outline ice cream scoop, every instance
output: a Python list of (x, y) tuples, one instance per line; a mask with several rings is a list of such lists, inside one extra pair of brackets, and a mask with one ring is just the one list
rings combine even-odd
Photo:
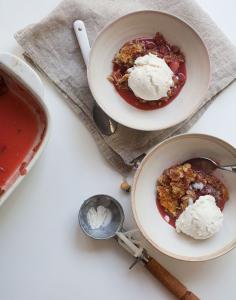
[(166, 63), (164, 59), (160, 58), (150, 53), (146, 55), (137, 58), (133, 67), (128, 70), (129, 74), (128, 83), (129, 87), (134, 93), (138, 97), (144, 100), (149, 101), (158, 100), (164, 97), (167, 97), (167, 93), (174, 84), (172, 77), (174, 75), (172, 71)]
[(219, 231), (222, 225), (223, 221), (223, 214), (219, 208), (216, 204), (214, 196), (209, 195), (201, 196), (192, 204), (191, 204), (184, 210), (176, 221), (176, 230), (178, 233), (182, 232), (185, 234), (190, 236), (195, 239), (206, 239), (212, 237), (215, 233)]
[[(103, 240), (111, 238), (115, 238), (120, 246), (121, 246), (136, 258), (130, 268), (134, 266), (138, 261), (143, 262), (144, 266), (174, 295), (175, 295), (177, 299), (186, 300), (201, 300), (196, 295), (189, 291), (187, 289), (181, 282), (172, 275), (153, 258), (146, 251), (134, 235), (135, 230), (129, 231), (125, 231), (123, 227), (124, 217), (124, 213), (122, 208), (118, 201), (107, 195), (94, 195), (85, 201), (81, 206), (78, 217), (80, 226), (84, 233), (94, 239), (99, 240)], [(100, 205), (109, 211), (111, 215), (109, 222), (103, 223), (103, 226), (91, 226), (88, 215), (90, 210), (94, 208), (97, 212)]]

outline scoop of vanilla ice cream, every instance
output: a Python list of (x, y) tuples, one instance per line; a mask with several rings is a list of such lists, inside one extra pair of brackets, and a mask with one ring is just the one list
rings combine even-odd
[(223, 215), (221, 211), (217, 205), (213, 196), (209, 195), (201, 196), (191, 205), (190, 205), (184, 210), (176, 221), (176, 230), (178, 233), (182, 232), (190, 236), (195, 239), (205, 239), (209, 238), (219, 231), (219, 230), (222, 225), (223, 219)]
[(129, 73), (128, 84), (130, 88), (134, 93), (138, 97), (144, 100), (148, 101), (157, 100), (167, 96), (167, 93), (170, 87), (174, 85), (172, 77), (173, 77), (173, 72), (166, 63), (164, 59), (159, 58), (155, 55), (150, 53), (144, 56), (138, 57), (135, 61), (134, 66), (128, 70)]

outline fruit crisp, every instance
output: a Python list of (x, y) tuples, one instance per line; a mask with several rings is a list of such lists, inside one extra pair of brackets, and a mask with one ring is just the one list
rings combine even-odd
[(162, 175), (158, 178), (157, 185), (157, 200), (165, 211), (169, 216), (176, 219), (184, 210), (189, 204), (195, 202), (200, 196), (207, 195), (211, 195), (215, 197), (216, 201), (216, 205), (222, 210), (226, 201), (228, 200), (228, 191), (224, 184), (217, 178), (215, 176), (207, 174), (203, 171), (198, 171), (193, 169), (190, 163), (186, 163), (174, 166), (173, 166), (165, 170)]
[[(186, 74), (185, 57), (178, 46), (169, 44), (165, 39), (161, 33), (157, 32), (153, 38), (142, 37), (126, 42), (115, 55), (112, 62), (113, 64), (113, 70), (110, 76), (108, 76), (108, 80), (113, 84), (117, 91), (123, 99), (134, 107), (144, 110), (149, 110), (161, 108), (169, 104), (173, 100), (175, 99), (185, 83), (186, 79)], [(150, 53), (165, 60), (166, 63), (173, 72), (173, 80), (174, 84), (167, 93), (167, 97), (165, 97), (151, 101), (146, 101), (135, 96), (133, 92), (128, 85), (128, 80), (129, 76), (128, 69), (133, 67), (136, 59)]]

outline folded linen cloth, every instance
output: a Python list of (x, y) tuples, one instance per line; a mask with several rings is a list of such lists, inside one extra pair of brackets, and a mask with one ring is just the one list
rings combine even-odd
[[(47, 76), (63, 94), (68, 103), (90, 131), (103, 155), (120, 173), (125, 174), (130, 170), (131, 161), (159, 142), (172, 135), (184, 132), (189, 129), (208, 107), (213, 97), (234, 80), (236, 76), (236, 49), (227, 38), (203, 10), (192, 0), (128, 0), (105, 0), (101, 1), (87, 0), (64, 0), (45, 18), (37, 24), (30, 25), (24, 29), (16, 33), (15, 38), (24, 50), (24, 56)], [(144, 132), (135, 130), (119, 125), (115, 134), (109, 137), (102, 135), (94, 123), (92, 116), (92, 111), (94, 100), (88, 87), (86, 69), (73, 29), (73, 22), (77, 19), (84, 20), (87, 30), (91, 45), (98, 32), (109, 22), (127, 13), (145, 9), (166, 11), (179, 17), (191, 25), (199, 34), (205, 43), (209, 52), (212, 72), (209, 90), (201, 106), (191, 118), (174, 127), (160, 131), (150, 132)]]

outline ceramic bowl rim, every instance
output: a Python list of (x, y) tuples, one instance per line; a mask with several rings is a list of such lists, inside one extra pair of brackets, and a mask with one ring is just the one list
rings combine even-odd
[(203, 255), (198, 257), (192, 256), (178, 255), (161, 247), (155, 242), (151, 238), (144, 229), (139, 220), (138, 215), (136, 210), (136, 206), (135, 193), (138, 179), (146, 163), (158, 149), (170, 142), (174, 140), (195, 137), (206, 139), (209, 141), (215, 140), (214, 141), (221, 145), (230, 152), (236, 157), (236, 149), (232, 145), (225, 141), (215, 136), (206, 134), (196, 133), (188, 133), (186, 134), (182, 134), (176, 135), (167, 139), (153, 147), (147, 154), (139, 166), (134, 176), (131, 192), (131, 202), (133, 215), (136, 223), (144, 238), (156, 249), (170, 257), (174, 258), (179, 260), (196, 262), (209, 260), (214, 259), (221, 256), (225, 254), (231, 250), (236, 246), (236, 238), (231, 242), (225, 245), (219, 250), (207, 255)]
[(94, 41), (90, 51), (88, 64), (87, 69), (87, 75), (89, 87), (92, 94), (97, 104), (107, 113), (106, 109), (103, 104), (99, 101), (97, 96), (96, 89), (93, 85), (92, 73), (91, 58), (94, 54), (96, 50), (96, 44), (106, 32), (109, 29), (117, 23), (128, 17), (135, 15), (150, 13), (156, 14), (160, 14), (165, 15), (174, 19), (186, 26), (193, 32), (198, 39), (204, 50), (208, 61), (207, 67), (207, 71), (208, 81), (204, 91), (200, 97), (198, 103), (194, 105), (188, 115), (183, 117), (176, 121), (171, 124), (162, 126), (154, 126), (142, 127), (142, 122), (137, 122), (136, 126), (129, 125), (119, 119), (120, 120), (116, 119), (116, 115), (115, 112), (109, 116), (121, 124), (127, 127), (138, 130), (149, 131), (161, 130), (166, 129), (179, 124), (188, 118), (194, 115), (194, 114), (201, 105), (206, 95), (209, 88), (211, 77), (211, 64), (207, 47), (198, 33), (190, 24), (181, 18), (167, 12), (159, 10), (139, 10), (124, 15), (108, 23), (97, 35)]

